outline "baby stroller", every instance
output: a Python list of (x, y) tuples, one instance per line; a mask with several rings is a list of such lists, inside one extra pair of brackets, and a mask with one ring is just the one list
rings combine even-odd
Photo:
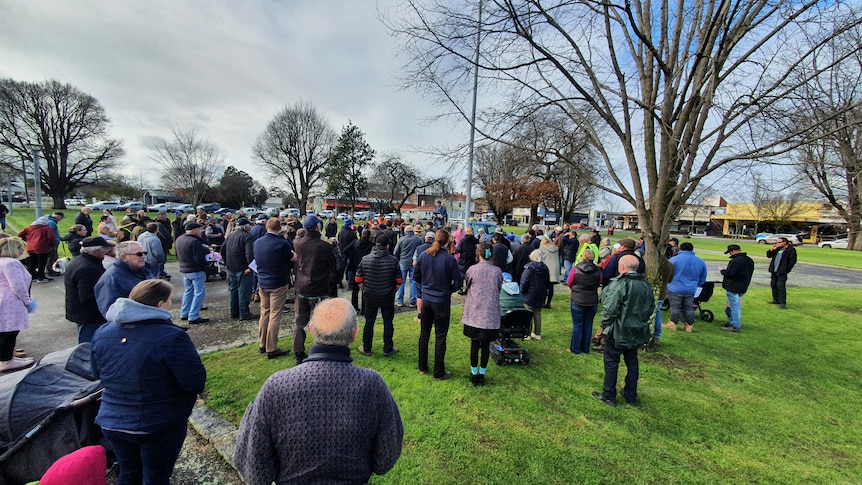
[(0, 447), (0, 484), (7, 485), (25, 483), (38, 480), (56, 460), (86, 445), (100, 444), (101, 431), (94, 421), (99, 408), (102, 386), (92, 370), (90, 344), (84, 343), (75, 347), (45, 355), (34, 367), (0, 377)]
[(498, 365), (502, 365), (508, 363), (525, 365), (529, 363), (530, 358), (527, 350), (516, 343), (513, 339), (522, 339), (530, 335), (532, 324), (532, 311), (525, 309), (513, 309), (501, 317), (500, 338), (494, 341), (491, 345), (491, 356), (494, 362)]
[[(710, 310), (702, 308), (701, 304), (709, 301), (714, 292), (715, 284), (720, 283), (715, 281), (708, 281), (695, 292), (695, 296), (693, 302), (693, 307), (696, 311), (699, 318), (706, 322), (712, 322), (714, 319), (714, 313)], [(665, 299), (662, 306), (662, 310), (670, 310), (670, 305), (669, 300)]]
[(211, 278), (219, 277), (222, 281), (226, 279), (227, 274), (222, 265), (222, 258), (218, 249), (215, 249), (206, 256), (207, 264), (205, 268), (206, 278), (207, 282)]

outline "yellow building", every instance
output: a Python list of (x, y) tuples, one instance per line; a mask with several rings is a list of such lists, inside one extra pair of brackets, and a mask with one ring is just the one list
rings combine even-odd
[(807, 236), (802, 237), (805, 243), (813, 243), (817, 242), (819, 230), (826, 226), (844, 225), (845, 222), (830, 204), (815, 202), (779, 201), (759, 204), (749, 203), (727, 204), (725, 215), (716, 215), (713, 219), (722, 221), (722, 234), (727, 235), (752, 238), (756, 232), (789, 232), (789, 227), (808, 232)]

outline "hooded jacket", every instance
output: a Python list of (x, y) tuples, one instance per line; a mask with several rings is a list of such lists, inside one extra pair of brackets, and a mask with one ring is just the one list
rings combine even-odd
[(550, 277), (548, 268), (542, 261), (531, 262), (525, 266), (520, 282), (521, 293), (525, 304), (531, 307), (541, 307), (543, 304), (547, 295), (547, 288), (550, 284)]
[(727, 268), (720, 271), (723, 276), (722, 287), (728, 292), (741, 295), (747, 292), (754, 270), (754, 261), (743, 252), (731, 255)]
[(26, 241), (27, 252), (33, 254), (49, 254), (58, 241), (55, 240), (54, 232), (49, 225), (47, 216), (42, 216), (19, 232), (17, 235)]
[(524, 300), (520, 292), (520, 286), (516, 281), (503, 282), (500, 292), (500, 300), (501, 314), (504, 315), (514, 309), (524, 309)]
[(132, 289), (139, 283), (148, 278), (145, 269), (134, 271), (128, 263), (121, 259), (117, 259), (101, 276), (95, 286), (95, 293), (98, 304), (99, 311), (107, 317), (107, 313), (110, 306), (120, 297), (128, 297)]
[(170, 427), (184, 426), (195, 403), (196, 395), (204, 390), (206, 371), (192, 342), (184, 330), (171, 323), (171, 312), (121, 297), (111, 307), (107, 315), (110, 322), (97, 330), (91, 344), (94, 370), (104, 386), (102, 401), (96, 420), (97, 425), (111, 430), (157, 433)]

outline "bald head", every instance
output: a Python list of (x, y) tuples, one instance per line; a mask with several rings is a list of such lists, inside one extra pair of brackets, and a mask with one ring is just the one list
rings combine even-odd
[(316, 306), (309, 322), (310, 329), (316, 343), (324, 345), (330, 345), (347, 347), (354, 341), (358, 329), (357, 324), (357, 314), (350, 301), (342, 298), (332, 298), (321, 301)]
[(619, 273), (636, 272), (639, 266), (639, 262), (637, 257), (633, 255), (626, 255), (620, 258), (618, 267)]

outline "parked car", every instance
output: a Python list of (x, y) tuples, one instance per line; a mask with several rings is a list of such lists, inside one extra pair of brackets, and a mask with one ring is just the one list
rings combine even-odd
[(755, 235), (755, 241), (759, 244), (773, 244), (777, 241), (779, 237), (784, 237), (788, 239), (793, 245), (802, 245), (802, 240), (801, 235), (795, 234), (783, 233), (779, 234), (767, 233), (759, 233)]
[(239, 209), (243, 212), (248, 216), (254, 216), (258, 214), (258, 209), (254, 207), (243, 207)]
[(119, 207), (119, 203), (115, 201), (98, 201), (92, 204), (88, 204), (85, 206), (93, 210), (102, 210), (106, 209), (115, 210)]
[(191, 204), (182, 204), (172, 208), (169, 210), (184, 212), (195, 212), (195, 207)]
[(154, 212), (165, 211), (169, 210), (168, 205), (167, 203), (160, 203), (152, 205), (146, 207), (146, 211), (149, 212)]
[(142, 210), (144, 209), (144, 203), (137, 201), (128, 202), (117, 206), (117, 210), (124, 210), (131, 209), (135, 211)]
[(828, 248), (847, 249), (848, 245), (848, 237), (844, 236), (845, 237), (840, 237), (830, 241), (823, 241), (818, 244), (819, 247), (824, 248)]
[(329, 209), (321, 211), (318, 215), (322, 218), (327, 219), (335, 214), (333, 210)]
[(262, 211), (268, 217), (273, 217), (279, 214), (283, 209), (279, 207), (269, 207)]
[(398, 214), (393, 212), (394, 213), (388, 213), (384, 215), (384, 219), (387, 220), (394, 220), (398, 218)]
[(280, 210), (279, 216), (285, 218), (289, 216), (293, 216), (293, 217), (298, 219), (300, 215), (299, 209), (295, 208), (287, 208), (281, 211)]
[(204, 203), (199, 205), (195, 208), (202, 210), (207, 213), (213, 213), (219, 210), (221, 207), (219, 203)]
[[(86, 201), (82, 198), (71, 198), (69, 199), (65, 199), (64, 201), (67, 207), (68, 206), (82, 206), (86, 205)], [(6, 197), (4, 195), (3, 200), (6, 200)]]
[(224, 215), (228, 213), (236, 213), (238, 209), (228, 208), (220, 208), (214, 211), (212, 213), (220, 216)]
[(349, 214), (347, 213), (341, 212), (343, 213), (339, 213), (336, 217), (336, 219), (341, 220), (345, 220), (350, 218)]
[(370, 216), (369, 211), (357, 211), (355, 212), (354, 213), (354, 219), (361, 220), (368, 220)]

